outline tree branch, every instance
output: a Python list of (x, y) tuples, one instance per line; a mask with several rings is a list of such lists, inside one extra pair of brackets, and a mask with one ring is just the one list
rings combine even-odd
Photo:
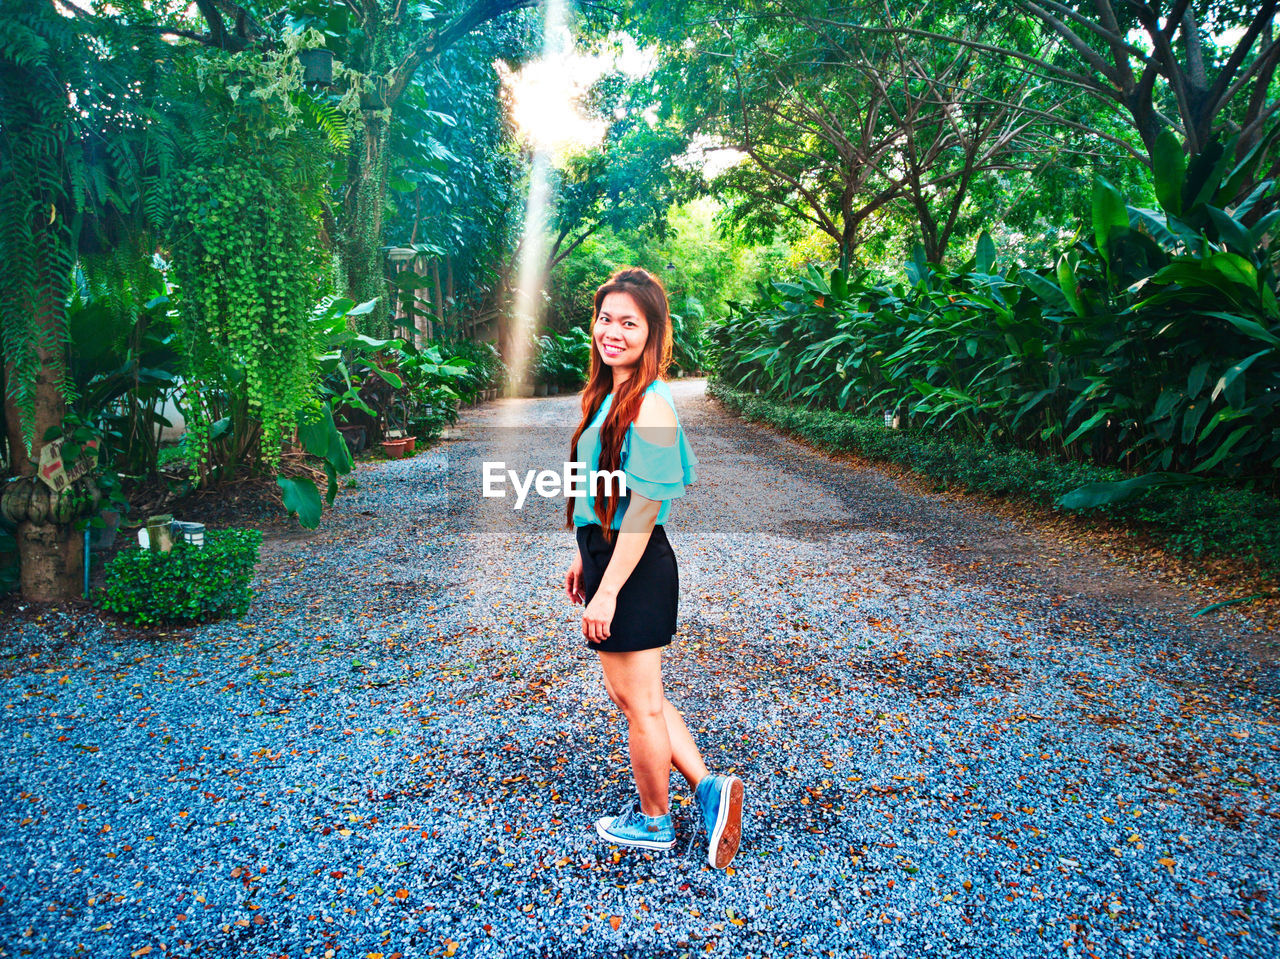
[[(1278, 0), (1264, 0), (1264, 5), (1258, 12), (1218, 75), (1207, 95), (1206, 101), (1219, 109), (1231, 99), (1230, 93), (1238, 89), (1238, 85), (1232, 83), (1232, 78), (1239, 69), (1248, 53), (1263, 31), (1274, 18)], [(1248, 72), (1252, 72), (1259, 62), (1266, 59), (1269, 49), (1263, 48)], [(1272, 41), (1271, 48), (1275, 47), (1277, 41)]]
[(1068, 26), (1044, 8), (1033, 2), (1026, 2), (1022, 4), (1060, 35), (1079, 55), (1097, 71), (1117, 86), (1121, 86), (1122, 82), (1119, 71), (1111, 66)]
[(885, 28), (849, 23), (824, 18), (808, 17), (806, 21), (817, 24), (825, 24), (843, 29), (882, 35), (904, 35), (958, 45), (982, 52), (1010, 58), (1033, 65), (1042, 71), (1041, 76), (1047, 75), (1062, 79), (1109, 99), (1119, 100), (1115, 90), (1100, 83), (1093, 77), (1057, 66), (1041, 58), (995, 45), (920, 29), (904, 27)]
[(401, 95), (419, 68), (426, 62), (449, 48), (480, 25), (504, 14), (536, 5), (537, 0), (476, 0), (455, 20), (412, 46), (398, 65), (390, 73), (386, 101), (389, 106)]

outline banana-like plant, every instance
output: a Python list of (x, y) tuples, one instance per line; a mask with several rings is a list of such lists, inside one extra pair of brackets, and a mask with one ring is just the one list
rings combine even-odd
[(1094, 189), (1091, 220), (1049, 270), (1000, 270), (993, 241), (983, 233), (969, 261), (950, 271), (928, 263), (918, 249), (904, 268), (904, 283), (870, 283), (837, 270), (827, 277), (813, 269), (793, 282), (762, 283), (754, 302), (730, 304), (730, 313), (709, 332), (719, 378), (734, 387), (812, 406), (869, 413), (890, 410), (908, 413), (911, 424), (1009, 443), (1043, 454), (1124, 467), (1145, 477), (1138, 482), (1075, 491), (1062, 505), (1094, 506), (1188, 478), (1256, 478), (1274, 484), (1280, 461), (1280, 314), (1274, 231), (1280, 220), (1274, 182), (1263, 180), (1243, 202), (1229, 206), (1241, 183), (1255, 180), (1261, 162), (1280, 134), (1280, 127), (1239, 159), (1231, 141), (1200, 155), (1189, 167), (1174, 134), (1163, 135), (1153, 161), (1157, 210), (1129, 205), (1114, 187), (1100, 179)]

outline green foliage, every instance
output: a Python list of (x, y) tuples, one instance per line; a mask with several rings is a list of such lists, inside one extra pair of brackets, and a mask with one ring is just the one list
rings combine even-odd
[(1180, 204), (1184, 214), (1127, 206), (1115, 188), (1100, 180), (1095, 190), (1091, 229), (1047, 271), (998, 271), (992, 248), (981, 240), (976, 257), (951, 272), (926, 262), (921, 252), (906, 267), (907, 284), (874, 283), (836, 271), (828, 278), (814, 271), (797, 282), (766, 284), (754, 304), (740, 307), (712, 333), (726, 382), (812, 405), (862, 411), (901, 410), (922, 426), (1023, 446), (1039, 453), (1137, 469), (1273, 479), (1280, 462), (1280, 315), (1274, 251), (1268, 239), (1280, 214), (1249, 220), (1251, 204), (1265, 201), (1275, 186), (1265, 180), (1250, 200), (1230, 210), (1220, 207), (1265, 152), (1262, 145), (1239, 162), (1198, 165), (1173, 187), (1178, 164), (1157, 165), (1157, 193)]
[(276, 481), (282, 492), (283, 502), (286, 511), (297, 516), (301, 526), (311, 529), (318, 528), (323, 507), (320, 494), (314, 482), (307, 478), (292, 478), (278, 475)]
[(477, 313), (491, 311), (500, 292), (505, 265), (519, 239), (525, 199), (523, 184), (529, 161), (520, 151), (504, 105), (501, 77), (493, 66), (497, 59), (515, 68), (539, 46), (534, 17), (506, 17), (469, 36), (421, 68), (417, 77), (396, 102), (391, 113), (388, 208), (382, 236), (376, 242), (415, 247), (439, 259), (440, 289), (433, 277), (424, 283), (433, 302), (438, 294), (441, 310), (430, 309), (437, 334), (458, 337)]
[[(310, 313), (319, 293), (324, 260), (318, 238), (319, 211), (331, 142), (296, 103), (304, 94), (297, 57), (288, 47), (264, 56), (256, 52), (193, 58), (177, 86), (202, 107), (188, 111), (192, 148), (181, 171), (170, 182), (170, 204), (176, 215), (168, 234), (190, 369), (185, 408), (190, 435), (187, 446), (205, 478), (214, 468), (261, 456), (273, 467), (296, 417), (313, 400), (315, 347)], [(214, 445), (213, 426), (226, 417), (231, 425), (230, 440), (220, 448)]]
[[(284, 178), (284, 172), (248, 158), (229, 159), (213, 169), (187, 170), (176, 181), (174, 201), (181, 218), (173, 240), (174, 272), (179, 284), (192, 377), (188, 396), (188, 427), (203, 437), (214, 418), (201, 393), (234, 377), (243, 389), (251, 415), (262, 422), (264, 454), (269, 464), (277, 461), (285, 428), (312, 395), (312, 359), (316, 351), (310, 337), (309, 311), (316, 296), (316, 273), (320, 261), (304, 203)], [(207, 458), (207, 443), (192, 446)]]
[(568, 390), (577, 390), (585, 384), (590, 368), (591, 336), (586, 328), (580, 327), (563, 334), (549, 333), (538, 336), (535, 342), (536, 347), (532, 367), (533, 378), (535, 382), (555, 385)]
[[(74, 398), (74, 389), (61, 346), (67, 339), (65, 306), (76, 256), (111, 249), (136, 250), (146, 245), (141, 237), (159, 208), (158, 179), (163, 176), (172, 148), (167, 120), (144, 100), (143, 85), (155, 72), (162, 43), (157, 35), (122, 31), (107, 18), (81, 12), (69, 17), (48, 0), (4, 0), (0, 7), (0, 186), (0, 252), (6, 268), (0, 273), (0, 340), (6, 365), (5, 390), (21, 420), (21, 431), (29, 446), (34, 438), (36, 382), (55, 383), (62, 397)], [(150, 14), (135, 1), (121, 4), (138, 23), (150, 21)]]
[(119, 552), (107, 565), (105, 586), (98, 604), (105, 610), (120, 614), (141, 625), (152, 625), (164, 622), (204, 621), (229, 615), (244, 616), (251, 602), (251, 583), (262, 537), (260, 532), (248, 528), (206, 531), (203, 548), (180, 542), (167, 553), (131, 548)]
[(432, 343), (446, 362), (462, 370), (457, 374), (456, 388), (464, 400), (473, 401), (479, 392), (492, 388), (500, 388), (505, 384), (507, 376), (506, 368), (497, 349), (491, 342), (465, 340), (439, 340)]
[(549, 303), (547, 325), (552, 331), (565, 332), (586, 328), (592, 315), (594, 291), (616, 269), (637, 264), (656, 274), (667, 289), (673, 323), (675, 367), (685, 371), (704, 369), (708, 364), (706, 340), (707, 316), (723, 314), (726, 302), (751, 295), (755, 282), (780, 268), (786, 256), (786, 246), (756, 247), (721, 234), (716, 219), (723, 208), (711, 198), (703, 197), (671, 209), (668, 214), (670, 229), (662, 238), (644, 230), (616, 232), (607, 228), (587, 239), (553, 271), (548, 287)]
[(482, 372), (473, 361), (457, 351), (448, 360), (441, 348), (432, 343), (419, 348), (406, 344), (398, 349), (395, 367), (404, 380), (403, 404), (404, 416), (402, 426), (409, 432), (423, 440), (433, 439), (447, 426), (457, 422), (459, 402), (474, 397)]
[[(1029, 500), (1044, 505), (1054, 504), (1070, 491), (1090, 484), (1121, 481), (1124, 473), (1114, 468), (1039, 456), (1025, 449), (924, 429), (886, 429), (881, 418), (800, 407), (728, 388), (720, 381), (712, 381), (708, 391), (738, 415), (780, 428), (825, 451), (850, 452), (872, 459), (897, 463), (933, 478), (941, 488), (955, 488)], [(1280, 573), (1280, 499), (1249, 488), (1196, 486), (1176, 489), (1151, 488), (1122, 505), (1103, 505), (1093, 511), (1142, 525), (1171, 548), (1196, 554), (1215, 553), (1256, 562), (1271, 572)]]
[(688, 137), (671, 123), (654, 119), (660, 105), (655, 102), (655, 91), (648, 79), (631, 80), (616, 74), (602, 78), (593, 88), (588, 107), (607, 127), (599, 145), (569, 157), (561, 168), (552, 169), (551, 184), (556, 200), (551, 225), (552, 242), (547, 265), (550, 271), (590, 236), (604, 229), (616, 234), (639, 233), (662, 239), (669, 233), (668, 214), (675, 205), (692, 197), (701, 186), (701, 177), (679, 160), (688, 149)]
[[(1042, 33), (1010, 10), (984, 17), (961, 3), (936, 2), (908, 12), (875, 3), (744, 2), (729, 15), (723, 4), (694, 1), (680, 4), (637, 2), (628, 5), (635, 27), (658, 53), (658, 68), (649, 83), (663, 93), (658, 114), (688, 135), (735, 148), (745, 157), (718, 174), (711, 188), (732, 207), (731, 223), (745, 240), (768, 241), (806, 228), (823, 232), (838, 246), (841, 265), (849, 266), (862, 244), (892, 245), (898, 237), (919, 238), (933, 260), (943, 260), (954, 237), (976, 235), (982, 222), (1002, 219), (1005, 211), (1018, 207), (1021, 227), (1039, 211), (1025, 201), (1041, 191), (1033, 176), (1098, 160), (1106, 165), (1122, 148), (1094, 135), (1091, 113), (1103, 112), (1094, 104), (1081, 105), (1068, 85), (1035, 82), (1022, 63), (951, 42), (952, 35), (974, 45), (998, 45), (1029, 57), (1045, 47)], [(938, 38), (908, 37), (898, 31), (907, 26), (940, 32)], [(1075, 129), (1065, 132), (1054, 125), (1069, 119)]]
[(92, 426), (102, 441), (99, 451), (99, 468), (139, 477), (153, 474), (158, 466), (160, 429), (171, 425), (161, 410), (176, 393), (185, 363), (177, 320), (160, 274), (148, 265), (133, 277), (101, 277), (86, 270), (67, 307), (69, 369), (76, 389), (71, 411), (78, 420)]

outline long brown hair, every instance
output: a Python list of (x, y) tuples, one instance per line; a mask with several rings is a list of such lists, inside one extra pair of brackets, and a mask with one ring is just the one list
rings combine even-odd
[[(594, 326), (606, 296), (612, 293), (624, 293), (632, 297), (648, 323), (648, 336), (638, 367), (619, 389), (601, 427), (601, 450), (598, 467), (602, 472), (620, 469), (621, 449), (626, 433), (638, 414), (646, 390), (657, 378), (664, 377), (672, 358), (672, 332), (667, 296), (662, 284), (655, 276), (640, 268), (625, 268), (617, 271), (596, 290), (591, 328), (591, 353), (589, 379), (581, 394), (582, 418), (571, 440), (570, 459), (574, 459), (579, 439), (613, 388), (613, 372), (599, 354), (594, 337)], [(612, 521), (618, 505), (618, 497), (613, 484), (606, 484), (606, 495), (595, 499), (594, 510), (608, 542), (613, 540)], [(566, 502), (566, 527), (573, 527), (574, 498)]]

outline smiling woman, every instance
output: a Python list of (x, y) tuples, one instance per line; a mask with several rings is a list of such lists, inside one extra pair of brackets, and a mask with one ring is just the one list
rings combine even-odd
[(715, 868), (726, 868), (739, 847), (744, 786), (738, 777), (711, 775), (681, 715), (664, 694), (660, 655), (676, 633), (679, 591), (677, 563), (663, 524), (672, 504), (695, 479), (696, 458), (681, 432), (671, 392), (662, 378), (671, 362), (672, 329), (666, 294), (660, 282), (644, 269), (619, 270), (596, 291), (590, 377), (582, 396), (582, 417), (571, 443), (572, 459), (590, 470), (622, 470), (626, 481), (625, 496), (614, 491), (575, 497), (566, 507), (566, 522), (575, 529), (577, 549), (564, 581), (569, 600), (583, 604), (582, 634), (600, 659), (606, 692), (627, 718), (630, 756), (639, 802), (617, 816), (605, 816), (596, 821), (597, 834), (608, 843), (644, 849), (669, 849), (676, 843), (667, 790), (673, 763), (691, 786), (708, 834), (708, 862)]

